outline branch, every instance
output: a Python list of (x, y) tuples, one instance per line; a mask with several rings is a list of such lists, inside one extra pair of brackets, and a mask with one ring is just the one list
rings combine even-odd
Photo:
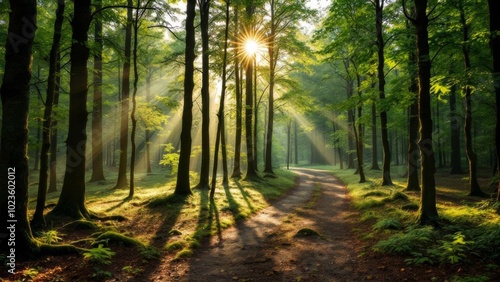
[(411, 17), (406, 8), (406, 1), (404, 0), (402, 0), (402, 4), (403, 12), (405, 16), (408, 20), (414, 24), (416, 20), (412, 17)]
[(148, 26), (148, 28), (157, 28), (159, 27), (167, 29), (177, 40), (183, 41), (180, 37), (175, 34), (176, 33), (171, 30), (171, 27), (170, 27), (166, 25), (155, 25), (151, 26)]
[(109, 6), (103, 7), (95, 11), (91, 14), (91, 20), (93, 20), (94, 16), (99, 13), (107, 9), (122, 8), (140, 9), (144, 9), (144, 10), (148, 9), (155, 10), (155, 8), (151, 7), (139, 7), (124, 5), (113, 5)]

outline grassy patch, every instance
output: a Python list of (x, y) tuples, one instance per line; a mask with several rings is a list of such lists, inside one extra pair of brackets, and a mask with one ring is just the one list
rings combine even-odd
[[(393, 174), (393, 186), (380, 186), (381, 171), (366, 171), (368, 182), (360, 184), (358, 175), (354, 175), (353, 170), (345, 170), (333, 169), (332, 173), (341, 178), (348, 188), (352, 201), (353, 206), (359, 211), (359, 220), (364, 223), (357, 233), (359, 237), (370, 241), (371, 247), (375, 252), (388, 253), (403, 256), (407, 264), (462, 265), (473, 262), (477, 265), (482, 265), (485, 275), (477, 277), (453, 277), (452, 281), (482, 281), (488, 274), (495, 270), (488, 269), (487, 265), (498, 265), (500, 244), (500, 219), (494, 205), (488, 200), (479, 200), (467, 196), (467, 191), (461, 176), (453, 176), (443, 172), (436, 173), (437, 207), (441, 220), (440, 228), (416, 225), (416, 220), (419, 207), (420, 193), (405, 191), (406, 179), (398, 176), (397, 172)], [(480, 183), (487, 183), (488, 179), (483, 179)], [(366, 228), (367, 223), (372, 228)]]

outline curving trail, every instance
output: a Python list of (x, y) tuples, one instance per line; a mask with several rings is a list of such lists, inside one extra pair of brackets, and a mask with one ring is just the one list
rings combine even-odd
[[(209, 242), (197, 250), (194, 257), (176, 265), (172, 273), (156, 273), (149, 277), (153, 281), (350, 281), (363, 280), (355, 273), (356, 263), (356, 256), (351, 228), (345, 219), (349, 209), (346, 187), (336, 178), (324, 170), (294, 169), (299, 178), (297, 187), (287, 196), (263, 210), (251, 218), (240, 223), (236, 226), (223, 231), (221, 235), (212, 237)], [(301, 228), (310, 228), (322, 235), (293, 237)]]

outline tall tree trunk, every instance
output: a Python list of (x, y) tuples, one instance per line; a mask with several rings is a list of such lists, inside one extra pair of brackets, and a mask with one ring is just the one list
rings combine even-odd
[(292, 122), (290, 118), (287, 124), (287, 146), (286, 161), (286, 165), (288, 171), (290, 167), (291, 145), (291, 122)]
[[(145, 155), (146, 162), (146, 166), (147, 172), (148, 174), (152, 172), (151, 161), (151, 132), (147, 127), (145, 130), (146, 156)], [(146, 76), (146, 95), (145, 93), (146, 99), (146, 103), (150, 104), (151, 98), (151, 75)]]
[(139, 9), (141, 4), (141, 0), (137, 0), (135, 11), (135, 15), (133, 21), (133, 35), (134, 39), (133, 44), (133, 54), (134, 76), (133, 84), (132, 105), (132, 110), (130, 115), (132, 124), (130, 140), (131, 140), (131, 150), (130, 171), (129, 194), (127, 199), (132, 199), (134, 195), (135, 191), (135, 179), (136, 151), (136, 142), (135, 140), (137, 128), (137, 120), (135, 116), (137, 105), (136, 97), (137, 95), (139, 77), (138, 68), (138, 56), (137, 52), (138, 46), (138, 40), (139, 22), (140, 18), (139, 13)]
[[(94, 62), (93, 83), (93, 100), (92, 123), (92, 174), (90, 180), (90, 182), (105, 180), (103, 165), (103, 146), (102, 115), (102, 63), (103, 41), (102, 34), (103, 30), (102, 25), (102, 17), (99, 12), (94, 18), (95, 40)], [(102, 9), (102, 0), (96, 0), (94, 5), (96, 10)]]
[(409, 55), (410, 75), (411, 79), (409, 91), (414, 96), (409, 108), (408, 145), (407, 157), (408, 161), (407, 160), (408, 168), (407, 166), (408, 173), (406, 190), (411, 191), (420, 191), (420, 188), (418, 172), (419, 159), (418, 136), (419, 125), (418, 114), (418, 92), (419, 90), (417, 78), (417, 70), (415, 67), (417, 63), (417, 58), (415, 52), (410, 52)]
[(209, 185), (210, 151), (210, 89), (209, 46), (209, 20), (210, 0), (199, 0), (200, 14), (201, 22), (200, 26), (201, 30), (202, 46), (202, 87), (201, 91), (202, 109), (202, 142), (201, 163), (200, 178), (197, 188), (208, 189)]
[[(469, 84), (471, 81), (467, 81), (463, 90), (465, 93), (465, 114), (464, 129), (466, 153), (469, 165), (469, 181), (470, 189), (469, 196), (484, 196), (485, 194), (480, 188), (477, 177), (477, 156), (474, 151), (472, 143), (472, 137), (471, 133), (472, 129), (472, 103), (471, 98), (472, 90)], [(464, 59), (464, 64), (466, 75), (468, 78), (471, 66), (469, 51), (469, 40), (468, 31), (469, 27), (466, 21), (465, 12), (461, 2), (460, 9), (460, 19), (462, 27), (463, 36), (462, 47), (462, 51)]]
[[(385, 62), (384, 53), (385, 42), (383, 36), (383, 16), (384, 0), (375, 0), (374, 2), (376, 10), (376, 23), (377, 43), (378, 51), (377, 49), (378, 61), (377, 73), (378, 81), (378, 89), (380, 102), (385, 100), (385, 79), (384, 66)], [(390, 172), (391, 156), (387, 124), (388, 122), (387, 111), (383, 106), (380, 111), (381, 131), (381, 136), (383, 152), (382, 185), (393, 185)]]
[(298, 123), (296, 120), (294, 123), (294, 154), (295, 156), (294, 161), (295, 159), (295, 163), (297, 166), (299, 162), (298, 155)]
[(459, 120), (460, 118), (457, 112), (456, 105), (456, 86), (454, 83), (451, 88), (449, 99), (450, 115), (450, 135), (451, 155), (450, 153), (451, 161), (451, 169), (450, 174), (462, 174), (464, 173), (461, 166), (461, 161), (460, 131)]
[(58, 86), (56, 82), (56, 77), (58, 74), (57, 63), (60, 44), (62, 26), (64, 17), (64, 11), (65, 5), (64, 0), (59, 0), (56, 12), (56, 19), (54, 25), (54, 31), (52, 44), (49, 57), (49, 70), (48, 81), (45, 105), (43, 121), (43, 125), (42, 144), (40, 158), (40, 168), (38, 188), (37, 198), (37, 202), (31, 225), (32, 228), (44, 228), (46, 225), (44, 214), (47, 190), (49, 166), (49, 154), (51, 137), (52, 113), (55, 93)]
[(377, 131), (377, 127), (376, 106), (374, 101), (372, 104), (371, 110), (372, 122), (372, 163), (371, 170), (380, 170), (380, 168), (378, 164), (378, 152)]
[[(271, 0), (270, 6), (271, 14), (270, 22), (271, 24), (269, 37), (268, 42), (269, 68), (269, 86), (268, 109), (268, 113), (267, 132), (265, 154), (266, 154), (265, 161), (265, 166), (264, 173), (274, 174), (272, 166), (272, 144), (274, 120), (274, 96), (275, 76), (275, 72), (278, 56), (275, 46), (276, 35), (275, 8), (276, 8), (274, 0)], [(288, 151), (287, 155), (290, 153)]]
[[(224, 114), (224, 107), (226, 91), (227, 56), (228, 50), (229, 27), (230, 13), (230, 0), (226, 0), (225, 20), (224, 43), (224, 48), (222, 70), (222, 79), (221, 94), (218, 114), (219, 122), (217, 127), (216, 140), (214, 152), (214, 157), (212, 178), (211, 187), (210, 198), (213, 199), (214, 198), (218, 165), (218, 156), (219, 146), (221, 139), (225, 137), (223, 133), (225, 129), (224, 128), (224, 123), (225, 119)], [(225, 174), (227, 178), (227, 164)]]
[[(8, 257), (13, 255), (23, 257), (33, 256), (37, 252), (38, 243), (33, 237), (28, 220), (28, 179), (29, 169), (27, 153), (28, 139), (29, 86), (31, 76), (32, 50), (36, 27), (36, 0), (9, 0), (10, 8), (7, 43), (5, 49), (5, 64), (2, 84), (0, 90), (0, 95), (2, 102), (0, 165), (0, 219), (3, 226), (0, 252)], [(8, 245), (6, 238), (15, 236), (15, 254), (10, 253), (12, 246)], [(14, 209), (9, 208), (11, 201), (15, 201)]]
[(196, 13), (196, 0), (187, 0), (186, 17), (186, 21), (185, 25), (186, 33), (185, 64), (184, 87), (184, 101), (182, 118), (181, 145), (176, 185), (174, 193), (180, 195), (187, 195), (191, 194), (190, 181), (190, 163), (192, 139), (191, 138), (192, 121), (193, 119), (192, 114), (194, 79), (195, 42), (195, 29), (194, 24)]
[[(235, 79), (236, 113), (236, 123), (235, 142), (235, 146), (233, 171), (231, 177), (236, 178), (241, 177), (241, 162), (240, 164), (241, 156), (241, 150), (242, 128), (242, 96), (241, 85), (240, 64), (238, 56), (238, 46), (234, 50), (234, 71)], [(239, 30), (239, 16), (238, 9), (239, 8), (235, 7), (235, 31), (238, 32)]]
[(125, 39), (124, 60), (121, 91), (121, 105), (120, 128), (120, 141), (119, 162), (117, 182), (114, 189), (126, 188), (128, 184), (127, 177), (128, 144), (129, 121), (129, 108), (130, 80), (131, 64), (132, 24), (133, 20), (132, 13), (133, 0), (127, 0), (127, 21), (125, 29)]
[[(49, 182), (48, 193), (57, 191), (57, 154), (58, 152), (57, 148), (58, 142), (58, 131), (57, 126), (58, 122), (56, 118), (53, 116), (51, 127), (51, 139), (50, 144), (51, 142), (50, 153), (50, 167)], [(54, 93), (53, 109), (56, 109), (58, 105), (59, 101), (60, 75), (56, 75), (55, 79), (56, 87)], [(57, 66), (56, 64), (57, 73), (60, 74), (60, 52), (57, 55)]]
[(254, 120), (253, 141), (254, 147), (253, 145), (254, 166), (256, 171), (258, 171), (258, 135), (259, 113), (259, 108), (260, 100), (258, 99), (257, 90), (257, 67), (256, 54), (253, 59), (253, 63), (254, 67), (253, 72), (253, 84), (254, 108), (253, 106), (254, 112)]
[[(500, 14), (500, 3), (495, 0), (488, 0), (489, 9), (490, 27), (490, 39), (489, 43), (492, 55), (493, 63), (493, 68), (492, 72), (493, 74), (495, 95), (496, 115), (495, 142), (496, 150), (496, 154), (498, 174), (500, 177), (500, 109), (500, 41), (500, 36), (497, 35), (500, 31), (500, 17), (497, 16)], [(497, 201), (500, 201), (500, 181), (497, 187)]]
[(421, 165), (421, 182), (422, 180), (420, 206), (418, 213), (419, 223), (426, 224), (434, 222), (438, 217), (436, 205), (435, 168), (435, 158), (432, 141), (432, 118), (430, 89), (431, 67), (431, 63), (429, 51), (428, 34), (427, 0), (415, 0), (415, 17), (412, 21), (416, 29), (417, 54), (419, 86), (419, 109), (418, 113), (420, 126), (420, 138), (418, 144), (420, 149)]
[[(253, 116), (253, 70), (254, 66), (253, 61), (253, 56), (248, 56), (246, 62), (245, 81), (246, 83), (245, 96), (245, 124), (246, 136), (247, 158), (247, 169), (246, 178), (252, 178), (257, 176), (257, 173), (255, 169), (253, 136), (253, 130), (252, 126)], [(255, 8), (252, 0), (246, 7), (246, 14), (247, 24), (250, 25), (254, 12)], [(253, 27), (247, 27), (247, 30), (253, 30)]]
[(87, 136), (86, 129), (88, 113), (86, 106), (88, 90), (88, 84), (87, 63), (89, 55), (89, 49), (87, 45), (88, 31), (91, 19), (90, 4), (91, 0), (83, 0), (74, 2), (74, 14), (72, 24), (72, 41), (70, 59), (72, 63), (70, 71), (70, 90), (69, 113), (69, 123), (68, 136), (66, 140), (67, 147), (66, 156), (66, 168), (60, 197), (57, 204), (51, 213), (65, 215), (76, 218), (89, 218), (90, 214), (85, 205), (85, 192), (86, 146)]
[(363, 131), (361, 122), (362, 112), (362, 104), (361, 100), (362, 92), (360, 88), (361, 86), (361, 79), (360, 75), (356, 72), (357, 86), (357, 93), (359, 98), (357, 110), (358, 120), (358, 129), (354, 123), (353, 126), (356, 144), (357, 164), (357, 171), (360, 177), (359, 183), (365, 183), (366, 181), (363, 165), (363, 136), (362, 131)]

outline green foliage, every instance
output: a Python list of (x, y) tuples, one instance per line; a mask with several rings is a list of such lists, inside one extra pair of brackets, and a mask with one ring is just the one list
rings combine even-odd
[(61, 236), (65, 234), (60, 234), (55, 230), (49, 230), (47, 231), (43, 231), (37, 232), (37, 238), (42, 242), (48, 244), (54, 244), (59, 242), (62, 241), (62, 238), (58, 236)]
[(192, 250), (187, 248), (178, 252), (175, 257), (174, 260), (179, 260), (183, 258), (191, 257), (194, 254)]
[(94, 270), (94, 272), (90, 277), (96, 280), (103, 280), (108, 279), (112, 277), (112, 273), (108, 271), (105, 271), (97, 267), (95, 267)]
[(404, 232), (397, 233), (393, 235), (387, 239), (381, 241), (374, 246), (374, 250), (378, 252), (384, 252), (405, 255), (413, 254), (415, 252), (423, 252), (430, 243), (433, 242), (436, 237), (436, 232), (430, 227), (421, 227), (417, 228), (409, 228)]
[(403, 227), (399, 219), (395, 218), (385, 218), (380, 220), (373, 226), (374, 231), (375, 230), (388, 230), (386, 229), (395, 230), (399, 230)]
[(444, 240), (440, 240), (441, 246), (437, 249), (433, 249), (428, 252), (432, 255), (437, 256), (440, 262), (447, 262), (451, 264), (455, 264), (463, 262), (467, 259), (467, 254), (469, 254), (472, 250), (473, 241), (466, 241), (465, 236), (460, 231), (452, 235), (446, 235)]
[(175, 241), (168, 243), (165, 247), (165, 248), (167, 251), (171, 251), (180, 250), (184, 248), (184, 242), (182, 241)]
[(122, 244), (126, 246), (136, 246), (143, 247), (146, 245), (145, 244), (135, 238), (129, 237), (120, 233), (112, 231), (106, 231), (98, 236), (96, 240), (96, 242), (98, 242), (115, 243)]
[(22, 271), (22, 276), (27, 279), (30, 280), (34, 279), (39, 273), (40, 269), (41, 268), (29, 268)]
[(483, 254), (483, 258), (490, 258), (496, 260), (500, 258), (500, 253), (497, 251), (500, 250), (500, 226), (496, 224), (496, 225), (483, 226), (471, 235), (473, 236), (475, 242), (474, 246), (474, 250), (479, 253)]
[(173, 174), (177, 173), (178, 166), (179, 160), (179, 153), (174, 151), (175, 150), (174, 146), (170, 143), (169, 143), (165, 145), (165, 154), (164, 154), (162, 159), (159, 164), (168, 167), (170, 170), (171, 174)]
[(402, 211), (403, 210), (408, 211), (417, 211), (419, 208), (419, 204), (417, 203), (406, 203), (401, 206)]
[(407, 194), (406, 194), (402, 192), (398, 191), (391, 196), (391, 200), (399, 200), (408, 201), (409, 198)]
[(85, 259), (86, 259), (95, 264), (106, 265), (112, 264), (111, 263), (111, 258), (116, 254), (110, 248), (104, 247), (103, 248), (103, 244), (99, 244), (98, 247), (90, 249), (83, 254)]
[(145, 247), (140, 247), (140, 252), (142, 259), (147, 261), (152, 260), (159, 259), (161, 255), (160, 251), (155, 247), (151, 246), (146, 247), (144, 246)]
[(379, 197), (384, 197), (389, 195), (387, 193), (382, 191), (377, 190), (375, 191), (371, 191), (366, 193), (361, 196), (365, 198), (372, 196)]
[(135, 276), (140, 274), (145, 271), (142, 268), (133, 266), (131, 265), (127, 265), (129, 266), (124, 266), (122, 269), (122, 271), (131, 276)]

